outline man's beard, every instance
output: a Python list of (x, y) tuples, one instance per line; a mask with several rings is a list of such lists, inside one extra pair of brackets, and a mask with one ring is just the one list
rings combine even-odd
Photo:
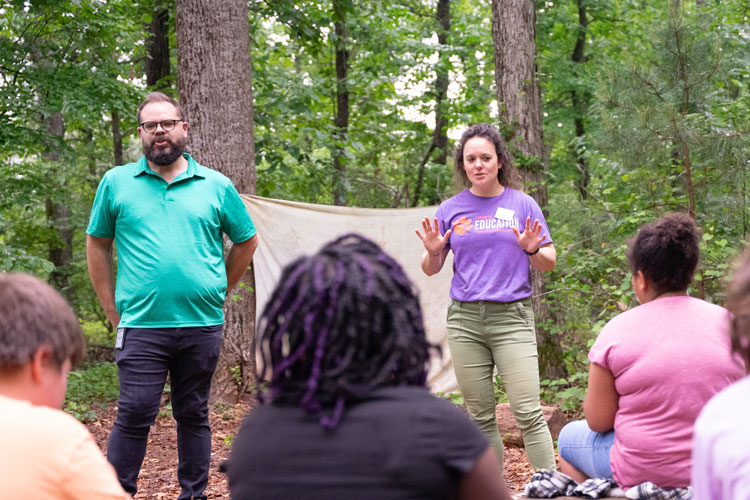
[(154, 147), (155, 138), (150, 145), (143, 144), (143, 150), (144, 154), (149, 161), (157, 165), (162, 166), (171, 165), (180, 158), (185, 150), (186, 141), (183, 137), (173, 141), (171, 138), (166, 138), (170, 148), (158, 148)]

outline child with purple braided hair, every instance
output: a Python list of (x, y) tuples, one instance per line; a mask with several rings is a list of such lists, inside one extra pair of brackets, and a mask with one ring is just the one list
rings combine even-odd
[(414, 288), (398, 263), (370, 240), (351, 233), (327, 244), (317, 254), (299, 258), (286, 267), (260, 319), (258, 345), (263, 361), (259, 375), (271, 378), (267, 394), (244, 422), (227, 465), (230, 491), (234, 500), (307, 498), (314, 499), (510, 499), (495, 455), (482, 433), (454, 406), (431, 395), (425, 385), (431, 348), (425, 335), (420, 306)]

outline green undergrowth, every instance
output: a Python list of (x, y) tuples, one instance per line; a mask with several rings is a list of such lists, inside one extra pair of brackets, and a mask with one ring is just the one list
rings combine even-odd
[(586, 394), (588, 376), (588, 372), (578, 372), (567, 378), (562, 378), (554, 380), (543, 380), (540, 382), (541, 388), (541, 397), (543, 402), (552, 405), (559, 406), (566, 414), (579, 416), (582, 415), (583, 402)]
[(119, 387), (116, 363), (104, 362), (87, 366), (82, 369), (71, 371), (68, 376), (68, 383), (66, 397), (62, 409), (82, 422), (93, 421), (96, 417), (94, 405), (105, 408), (117, 400), (119, 396)]
[[(586, 392), (588, 374), (584, 371), (574, 374), (567, 378), (552, 380), (544, 379), (540, 383), (542, 405), (559, 406), (568, 416), (578, 417), (582, 414), (582, 407)], [(497, 404), (509, 402), (503, 384), (499, 376), (495, 374), (494, 379), (495, 400)], [(437, 396), (459, 406), (466, 406), (461, 391), (447, 392), (436, 392)]]

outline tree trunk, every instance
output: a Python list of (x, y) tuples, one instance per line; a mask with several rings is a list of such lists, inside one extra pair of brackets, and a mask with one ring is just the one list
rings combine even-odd
[[(588, 102), (587, 103), (582, 91), (575, 88), (571, 91), (572, 97), (575, 129), (576, 135), (579, 139), (576, 143), (574, 154), (576, 159), (576, 164), (579, 174), (575, 182), (581, 200), (586, 200), (588, 197), (588, 184), (590, 180), (590, 172), (587, 160), (583, 152), (578, 146), (585, 134), (584, 119)], [(588, 22), (587, 17), (585, 0), (577, 0), (579, 21), (576, 42), (571, 59), (574, 64), (574, 68), (586, 62), (585, 50), (586, 34)], [(577, 69), (574, 69), (573, 75), (576, 80), (580, 77)]]
[(334, 14), (334, 31), (336, 35), (335, 61), (336, 73), (336, 107), (334, 121), (336, 130), (334, 139), (335, 143), (333, 154), (334, 176), (334, 205), (343, 206), (347, 205), (346, 186), (346, 169), (344, 151), (346, 147), (349, 117), (348, 64), (346, 16), (344, 8), (339, 1), (334, 0), (333, 4)]
[(438, 39), (441, 49), (439, 53), (439, 59), (436, 69), (435, 92), (436, 103), (435, 110), (435, 128), (433, 132), (431, 144), (418, 170), (418, 175), (411, 205), (417, 207), (421, 193), (427, 163), (429, 162), (433, 152), (437, 150), (437, 156), (432, 162), (445, 165), (447, 157), (448, 138), (447, 133), (447, 121), (445, 113), (447, 90), (449, 82), (449, 65), (448, 54), (443, 49), (447, 44), (447, 39), (451, 24), (450, 0), (439, 0), (436, 9), (436, 18), (439, 24)]
[[(681, 110), (681, 114), (684, 120), (692, 105), (690, 97), (692, 87), (692, 83), (688, 75), (688, 67), (690, 63), (688, 54), (684, 50), (682, 37), (679, 27), (681, 14), (679, 0), (674, 0), (673, 9), (670, 14), (679, 70), (679, 75), (683, 89), (683, 100)], [(684, 173), (685, 185), (688, 197), (688, 211), (693, 220), (697, 220), (695, 192), (692, 176), (692, 165), (690, 147), (687, 141), (680, 139), (677, 145)], [(699, 279), (697, 283), (698, 298), (705, 299), (706, 292), (704, 279)], [(680, 127), (674, 124), (675, 137), (681, 137)]]
[[(545, 181), (546, 169), (542, 160), (544, 151), (542, 135), (541, 90), (536, 76), (535, 9), (533, 0), (492, 0), (492, 28), (494, 51), (495, 73), (499, 107), (499, 118), (506, 134), (511, 136), (510, 147), (527, 158), (521, 171), (528, 192), (544, 210), (548, 201)], [(544, 299), (546, 288), (544, 274), (532, 268), (533, 302), (537, 328), (537, 339), (541, 370), (544, 378), (558, 378), (567, 376), (563, 353), (558, 336), (551, 333), (547, 324), (554, 319), (548, 305)]]
[(111, 114), (112, 122), (112, 130), (113, 148), (114, 164), (117, 166), (124, 165), (123, 148), (123, 135), (121, 129), (121, 118), (119, 113), (117, 110), (113, 110)]
[(162, 1), (156, 0), (151, 22), (147, 26), (147, 33), (146, 48), (147, 54), (145, 66), (146, 78), (147, 86), (162, 90), (170, 87), (169, 83), (162, 79), (170, 75), (170, 56), (168, 31), (169, 29), (169, 11)]
[[(178, 0), (176, 4), (176, 18), (178, 53), (178, 85), (181, 104), (184, 108), (189, 126), (191, 150), (197, 161), (221, 172), (230, 178), (240, 193), (254, 194), (256, 181), (252, 97), (252, 78), (248, 3), (242, 0)], [(225, 309), (226, 319), (222, 352), (212, 386), (212, 401), (234, 402), (255, 379), (255, 299), (251, 272), (247, 272), (241, 281), (250, 286), (238, 286), (233, 293), (239, 300), (227, 297)]]
[[(71, 288), (70, 280), (71, 266), (73, 254), (73, 236), (74, 232), (71, 222), (71, 212), (70, 207), (49, 196), (45, 199), (45, 211), (49, 225), (54, 231), (54, 236), (50, 239), (48, 249), (48, 259), (56, 266), (49, 278), (50, 284), (55, 288), (71, 303), (74, 296), (74, 292)], [(46, 118), (48, 132), (54, 137), (62, 139), (65, 133), (65, 125), (62, 113), (56, 112)], [(56, 144), (52, 142), (49, 150), (45, 156), (54, 163), (60, 161), (60, 154)], [(55, 174), (50, 177), (55, 180)]]

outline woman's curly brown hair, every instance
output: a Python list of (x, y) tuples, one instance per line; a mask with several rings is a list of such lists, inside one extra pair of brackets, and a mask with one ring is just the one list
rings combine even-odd
[(455, 153), (454, 164), (455, 175), (465, 187), (472, 187), (464, 168), (463, 153), (466, 142), (475, 137), (480, 137), (485, 139), (494, 145), (500, 167), (497, 175), (499, 183), (505, 187), (509, 187), (515, 189), (521, 189), (521, 181), (520, 176), (516, 168), (514, 167), (512, 157), (508, 151), (504, 140), (500, 134), (493, 126), (486, 123), (479, 123), (468, 128), (462, 135), (456, 147)]

